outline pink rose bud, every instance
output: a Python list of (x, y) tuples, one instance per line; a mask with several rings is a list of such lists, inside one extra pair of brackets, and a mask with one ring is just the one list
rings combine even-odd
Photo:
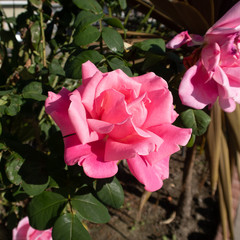
[(166, 81), (152, 73), (148, 73), (144, 75), (136, 77), (129, 77), (120, 70), (104, 73), (100, 72), (92, 62), (88, 61), (82, 65), (82, 85), (74, 91), (71, 92), (64, 88), (57, 94), (50, 92), (45, 104), (46, 111), (53, 119), (61, 130), (64, 139), (65, 149), (65, 161), (67, 165), (72, 165), (77, 164), (83, 167), (84, 171), (89, 177), (96, 178), (106, 178), (114, 176), (118, 171), (117, 163), (121, 160), (126, 159), (131, 172), (139, 181), (145, 185), (145, 189), (149, 191), (155, 191), (161, 188), (163, 180), (167, 178), (169, 173), (169, 156), (179, 150), (179, 145), (186, 145), (191, 135), (191, 129), (182, 129), (173, 125), (172, 124), (178, 116), (174, 110), (172, 94), (168, 89)]
[[(204, 37), (203, 45), (197, 62), (187, 70), (183, 78), (179, 87), (179, 95), (183, 104), (198, 109), (202, 109), (207, 105), (211, 105), (218, 99), (222, 109), (227, 112), (235, 111), (236, 103), (240, 103), (240, 50), (240, 2), (238, 2), (220, 19), (207, 31)], [(198, 41), (196, 36), (189, 40), (189, 36), (187, 32), (183, 32), (174, 37), (167, 45), (170, 48), (176, 48), (186, 43), (189, 45), (194, 45)], [(189, 65), (189, 58), (185, 60), (185, 65)], [(179, 39), (188, 39), (183, 41)]]
[(17, 228), (14, 228), (12, 234), (12, 240), (52, 240), (52, 229), (45, 230), (41, 231), (35, 229), (30, 226), (28, 217), (25, 217), (19, 222)]

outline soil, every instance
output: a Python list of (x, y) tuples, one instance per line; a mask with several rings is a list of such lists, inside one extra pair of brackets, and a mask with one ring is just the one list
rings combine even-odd
[(182, 188), (182, 180), (186, 149), (184, 148), (172, 156), (170, 163), (170, 170), (169, 179), (165, 180), (162, 188), (158, 191), (153, 193), (144, 206), (142, 212), (140, 221), (137, 221), (137, 216), (139, 213), (139, 206), (144, 190), (143, 186), (133, 177), (124, 163), (119, 166), (119, 171), (117, 175), (124, 189), (125, 197), (124, 205), (119, 209), (108, 208), (112, 218), (108, 224), (88, 224), (89, 231), (93, 240), (168, 240), (172, 239), (176, 240), (213, 240), (216, 233), (219, 222), (218, 204), (215, 198), (211, 196), (211, 190), (209, 176), (208, 163), (205, 159), (204, 154), (198, 153), (194, 161), (194, 166), (192, 180), (192, 191), (191, 212), (190, 217), (180, 217), (177, 210), (178, 203)]

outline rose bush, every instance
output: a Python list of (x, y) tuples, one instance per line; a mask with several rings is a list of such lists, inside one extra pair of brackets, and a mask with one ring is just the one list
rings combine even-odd
[(154, 191), (161, 188), (163, 179), (167, 178), (169, 173), (168, 165), (170, 155), (179, 150), (179, 145), (186, 145), (191, 135), (191, 129), (182, 129), (173, 125), (172, 124), (178, 116), (174, 109), (172, 96), (169, 90), (166, 81), (152, 73), (148, 73), (144, 75), (136, 77), (129, 77), (120, 70), (104, 73), (100, 72), (92, 62), (88, 61), (82, 65), (82, 85), (72, 92), (64, 88), (57, 94), (50, 92), (45, 104), (46, 112), (50, 114), (61, 130), (63, 136), (65, 147), (65, 161), (67, 165), (72, 165), (77, 164), (83, 167), (84, 171), (89, 177), (96, 178), (107, 178), (115, 175), (118, 169), (117, 164), (120, 160), (126, 159), (131, 172), (139, 181), (145, 185), (145, 189), (149, 191)]
[(183, 104), (198, 109), (202, 109), (208, 104), (212, 105), (218, 98), (222, 109), (227, 112), (235, 111), (236, 103), (240, 103), (240, 79), (239, 75), (240, 67), (240, 15), (240, 2), (239, 2), (234, 6), (220, 19), (207, 31), (204, 37), (196, 35), (189, 35), (187, 31), (182, 32), (173, 38), (166, 46), (169, 48), (177, 48), (185, 44), (189, 46), (198, 45), (202, 45), (200, 51), (195, 51), (190, 58), (193, 60), (197, 55), (198, 60), (187, 70), (179, 86), (179, 95)]
[(50, 229), (41, 231), (35, 229), (30, 226), (28, 217), (25, 217), (19, 222), (17, 228), (14, 228), (13, 230), (13, 234), (12, 239), (15, 240), (52, 240), (52, 230)]

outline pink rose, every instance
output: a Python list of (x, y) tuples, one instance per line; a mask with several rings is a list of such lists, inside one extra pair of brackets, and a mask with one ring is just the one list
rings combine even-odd
[[(186, 31), (179, 34), (172, 39), (166, 46), (170, 48), (177, 48), (184, 44), (193, 45), (202, 45), (200, 51), (199, 57), (197, 62), (187, 70), (183, 78), (179, 87), (179, 95), (183, 104), (198, 109), (202, 109), (208, 104), (212, 105), (218, 98), (222, 109), (227, 112), (235, 111), (236, 103), (240, 103), (240, 35), (240, 2), (239, 2), (234, 6), (219, 20), (207, 31), (202, 41), (197, 41), (196, 40), (196, 34), (193, 38)], [(191, 60), (195, 57), (191, 55)]]
[(25, 217), (19, 222), (17, 228), (14, 228), (13, 231), (12, 235), (13, 235), (12, 239), (15, 240), (52, 240), (52, 229), (51, 229), (40, 231), (33, 228), (29, 225), (29, 221), (28, 217)]
[(83, 167), (84, 171), (89, 177), (96, 178), (107, 178), (115, 175), (118, 169), (117, 164), (120, 160), (126, 159), (131, 172), (139, 181), (145, 185), (145, 189), (149, 191), (154, 191), (161, 188), (163, 179), (167, 178), (169, 173), (168, 164), (170, 155), (179, 150), (179, 145), (185, 145), (189, 140), (191, 133), (191, 129), (182, 129), (172, 125), (177, 117), (177, 113), (172, 109), (174, 108), (172, 96), (168, 88), (166, 81), (152, 73), (136, 77), (129, 77), (120, 70), (104, 73), (101, 72), (89, 61), (82, 65), (82, 85), (74, 91), (70, 92), (63, 88), (58, 95), (50, 91), (45, 104), (46, 111), (54, 120), (60, 128), (63, 136), (65, 147), (65, 161), (67, 165), (72, 165), (77, 164)]

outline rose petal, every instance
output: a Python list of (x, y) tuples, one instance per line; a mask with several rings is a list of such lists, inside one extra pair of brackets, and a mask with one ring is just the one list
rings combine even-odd
[(14, 228), (12, 234), (12, 240), (23, 240), (27, 239), (27, 232), (30, 226), (29, 223), (28, 217), (26, 217), (22, 219), (19, 223), (17, 227), (18, 228)]
[(96, 96), (96, 89), (99, 83), (102, 79), (103, 75), (104, 74), (99, 71), (97, 71), (93, 77), (85, 79), (85, 85), (81, 85), (76, 91), (79, 91), (79, 95), (80, 94), (82, 99), (82, 103), (86, 109), (89, 114), (94, 118), (97, 117), (95, 112), (94, 109), (94, 103)]
[(95, 141), (99, 139), (99, 135), (94, 131), (91, 131), (88, 126), (86, 116), (86, 112), (81, 100), (81, 95), (80, 97), (79, 91), (75, 90), (70, 96), (70, 99), (71, 103), (68, 110), (69, 117), (72, 124), (75, 130), (75, 132), (79, 138), (82, 144), (89, 143), (87, 142)]
[(172, 112), (172, 108), (173, 100), (172, 96), (168, 89), (165, 88), (160, 90), (154, 91), (148, 93), (148, 97), (150, 101), (145, 103), (145, 106), (148, 112), (148, 115), (143, 127), (146, 128), (164, 123), (170, 123), (173, 118)]
[(121, 93), (113, 89), (109, 89), (105, 91), (104, 91), (100, 96), (95, 99), (95, 107), (98, 118), (102, 120), (103, 121), (115, 124), (116, 123), (120, 123), (124, 121), (130, 117), (132, 115), (127, 111), (127, 106), (125, 100), (125, 96)]
[(143, 75), (131, 78), (133, 79), (141, 84), (141, 88), (140, 95), (144, 94), (147, 92), (149, 92), (162, 89), (163, 88), (168, 88), (168, 85), (166, 81), (162, 78), (156, 75), (152, 72), (150, 72)]
[(70, 121), (68, 114), (68, 108), (70, 103), (69, 96), (70, 91), (66, 90), (68, 89), (63, 88), (58, 94), (56, 94), (52, 92), (48, 92), (48, 97), (46, 100), (45, 105), (45, 109), (47, 113), (51, 116), (61, 130), (63, 136), (75, 133), (73, 126)]
[(147, 132), (142, 129), (135, 126), (132, 119), (130, 118), (127, 119), (121, 123), (119, 123), (115, 124), (114, 129), (109, 134), (110, 137), (116, 140), (118, 139), (123, 140), (128, 137), (132, 135), (136, 136), (136, 135), (140, 137), (141, 138), (149, 138), (150, 136)]
[(218, 87), (218, 92), (220, 97), (222, 98), (226, 98), (233, 97), (231, 89), (229, 84), (229, 80), (227, 76), (224, 71), (223, 71), (221, 67), (217, 67), (213, 76), (214, 80), (219, 84)]
[(72, 165), (77, 164), (75, 163), (80, 162), (88, 156), (91, 155), (91, 146), (87, 144), (82, 144), (77, 136), (78, 135), (72, 135), (64, 138), (64, 144), (65, 148), (64, 153), (64, 159), (66, 164), (71, 166)]
[(206, 34), (228, 34), (233, 33), (240, 30), (240, 23), (239, 25), (240, 19), (240, 2), (238, 2), (226, 13), (225, 13), (223, 17), (222, 17), (208, 30)]
[(162, 124), (162, 125), (150, 128), (149, 130), (151, 131), (163, 139), (163, 143), (160, 146), (157, 152), (155, 152), (144, 158), (151, 164), (153, 164), (156, 162), (160, 159), (163, 159), (178, 151), (180, 149), (179, 145), (184, 146), (187, 144), (191, 136), (192, 130), (193, 129), (186, 129), (180, 128), (170, 124)]
[(95, 119), (87, 119), (88, 126), (94, 131), (100, 134), (107, 134), (111, 132), (114, 127), (114, 124), (99, 120)]
[(97, 72), (100, 72), (96, 66), (90, 61), (88, 61), (82, 64), (82, 83), (83, 85), (87, 85), (89, 82), (89, 80), (88, 79), (93, 77)]
[(128, 165), (131, 172), (137, 179), (140, 182), (145, 185), (145, 190), (149, 191), (151, 192), (156, 191), (161, 188), (163, 184), (163, 180), (167, 178), (169, 174), (169, 158), (162, 159), (155, 163), (155, 164), (151, 165), (145, 160), (143, 156), (138, 156), (138, 154), (135, 158), (127, 159)]
[(148, 112), (145, 106), (144, 102), (148, 101), (143, 99), (147, 98), (146, 97), (146, 93), (137, 98), (135, 100), (128, 104), (127, 108), (130, 113), (132, 116), (132, 120), (135, 126), (140, 127), (143, 125), (147, 117)]
[[(125, 94), (125, 101), (129, 101), (128, 98), (132, 97), (133, 94), (135, 95), (135, 97), (139, 96), (140, 90), (141, 88), (141, 84), (140, 84), (132, 78), (126, 75), (122, 70), (118, 69), (108, 73), (105, 73), (103, 78), (101, 82), (98, 85), (96, 91), (96, 97), (100, 96), (101, 93), (109, 89), (114, 89), (121, 93)], [(133, 93), (132, 92), (133, 90), (135, 92)]]
[(147, 155), (151, 152), (156, 151), (162, 143), (163, 141), (160, 137), (155, 134), (148, 131), (148, 134), (152, 137), (146, 138), (139, 138), (139, 136), (130, 136), (123, 142), (116, 141), (110, 138), (108, 138), (106, 142), (105, 155), (105, 161), (109, 161), (120, 160), (129, 158), (133, 158), (137, 155), (135, 154), (143, 155)]
[(212, 43), (214, 44), (209, 44), (203, 48), (201, 54), (202, 62), (207, 71), (214, 71), (217, 66), (218, 66), (220, 59), (220, 48), (218, 44), (216, 43)]
[(186, 71), (185, 75), (184, 75), (179, 87), (179, 95), (181, 100), (183, 104), (197, 109), (201, 109), (205, 107), (207, 104), (211, 104), (215, 102), (217, 98), (218, 95), (217, 86), (216, 82), (210, 80), (210, 77), (206, 71), (203, 67), (199, 61), (198, 64), (193, 66)]
[(225, 99), (221, 97), (219, 97), (219, 103), (221, 108), (226, 112), (233, 112), (235, 110), (236, 106), (236, 104), (234, 100), (230, 98), (226, 99)]
[(117, 173), (118, 169), (117, 164), (118, 161), (114, 161), (106, 162), (104, 161), (105, 143), (104, 141), (98, 141), (90, 144), (91, 148), (91, 154), (86, 157), (81, 163), (80, 165), (82, 165), (85, 173), (88, 176), (94, 178), (108, 178), (113, 176)]
[(181, 47), (183, 45), (192, 41), (192, 39), (188, 33), (188, 31), (184, 31), (178, 34), (171, 40), (166, 44), (166, 47), (171, 49), (175, 49)]

